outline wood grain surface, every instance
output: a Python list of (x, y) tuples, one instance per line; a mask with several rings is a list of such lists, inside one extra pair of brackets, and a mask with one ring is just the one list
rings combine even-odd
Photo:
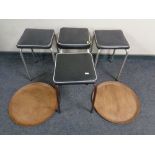
[(105, 119), (113, 123), (123, 124), (131, 122), (137, 115), (139, 113), (140, 109), (140, 102), (139, 98), (133, 90), (126, 85), (119, 82), (111, 81), (107, 81), (109, 82), (104, 82), (98, 85), (97, 86), (97, 90), (94, 103), (94, 106), (97, 112)]
[(30, 84), (29, 84), (23, 87), (16, 92), (11, 99), (10, 102), (8, 111), (11, 118), (15, 123), (21, 125), (30, 126), (37, 125), (44, 122), (45, 121), (54, 114), (56, 109), (58, 105), (57, 101), (56, 90), (51, 86), (47, 84), (39, 82), (34, 83)]

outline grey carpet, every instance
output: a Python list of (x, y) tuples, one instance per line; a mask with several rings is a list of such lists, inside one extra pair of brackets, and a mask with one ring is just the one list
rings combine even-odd
[[(131, 123), (127, 125), (119, 125), (113, 124), (107, 121), (102, 118), (95, 112), (92, 114), (88, 113), (91, 107), (90, 96), (93, 87), (90, 85), (67, 85), (61, 87), (61, 108), (62, 112), (61, 114), (55, 113), (55, 115), (47, 121), (39, 126), (31, 127), (25, 127), (19, 126), (13, 123), (10, 119), (8, 115), (8, 104), (11, 97), (16, 90), (30, 82), (26, 77), (24, 68), (18, 53), (11, 54), (1, 53), (0, 56), (0, 134), (68, 134), (126, 134), (155, 134), (155, 76), (155, 57), (133, 57), (129, 56), (128, 60), (121, 77), (120, 81), (128, 85), (133, 89), (134, 89), (139, 96), (141, 100), (141, 112), (137, 118)], [(39, 59), (43, 59), (37, 63), (34, 63), (34, 60), (31, 54), (26, 54), (25, 56), (28, 66), (33, 77), (37, 77), (32, 81), (39, 81), (48, 83), (52, 83), (53, 64), (51, 55), (48, 54), (44, 55), (39, 53)], [(122, 61), (122, 57), (116, 57), (113, 63), (109, 63), (106, 58), (101, 56), (98, 63), (97, 68), (97, 72), (98, 78), (97, 83), (104, 81), (114, 80), (112, 76), (116, 74), (118, 71)]]

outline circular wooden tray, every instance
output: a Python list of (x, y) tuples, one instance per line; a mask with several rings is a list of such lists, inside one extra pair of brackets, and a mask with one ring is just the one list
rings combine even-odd
[(37, 125), (44, 122), (46, 120), (51, 116), (53, 115), (58, 105), (57, 100), (56, 91), (54, 88), (47, 84), (39, 82), (34, 83), (30, 84), (29, 84), (23, 87), (16, 92), (11, 99), (9, 106), (9, 114), (12, 120), (16, 123), (20, 125), (30, 126)]
[(124, 124), (131, 122), (137, 115), (139, 113), (140, 109), (140, 103), (139, 98), (133, 90), (126, 85), (119, 82), (111, 81), (107, 81), (109, 82), (104, 82), (100, 84), (97, 86), (96, 95), (95, 99), (94, 106), (97, 112), (105, 119), (113, 123)]

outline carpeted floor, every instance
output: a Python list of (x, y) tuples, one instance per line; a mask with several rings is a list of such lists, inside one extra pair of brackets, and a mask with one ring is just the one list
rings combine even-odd
[[(25, 127), (19, 126), (13, 123), (10, 119), (8, 115), (8, 104), (11, 97), (16, 90), (30, 82), (26, 77), (24, 68), (18, 53), (10, 54), (12, 53), (0, 53), (0, 134), (57, 134), (55, 135), (64, 134), (106, 134), (110, 135), (121, 134), (155, 134), (155, 57), (136, 57), (129, 56), (128, 60), (121, 77), (120, 81), (128, 85), (133, 89), (134, 89), (139, 96), (141, 100), (141, 112), (137, 118), (131, 123), (127, 125), (119, 125), (113, 124), (103, 119), (95, 112), (92, 114), (88, 113), (91, 107), (90, 96), (92, 89), (92, 85), (66, 85), (61, 87), (61, 108), (62, 112), (61, 114), (55, 113), (55, 115), (47, 121), (39, 126), (31, 127)], [(48, 83), (52, 83), (53, 64), (51, 55), (47, 54), (39, 54), (39, 59), (42, 59), (38, 63), (34, 63), (34, 60), (31, 54), (26, 54), (25, 57), (32, 76), (35, 77), (32, 82), (39, 81)], [(97, 72), (98, 78), (97, 83), (104, 81), (114, 80), (112, 76), (116, 74), (118, 71), (122, 61), (122, 57), (116, 57), (113, 63), (109, 63), (105, 57), (101, 56), (98, 63), (97, 68)]]

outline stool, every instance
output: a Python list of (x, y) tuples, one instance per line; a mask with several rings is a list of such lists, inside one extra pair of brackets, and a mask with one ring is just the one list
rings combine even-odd
[[(94, 65), (93, 58), (91, 53), (77, 53), (79, 54), (71, 53), (58, 53), (56, 56), (56, 58), (54, 70), (53, 80), (54, 82), (58, 87), (62, 85), (71, 85), (75, 84), (77, 85), (82, 84), (86, 84), (86, 85), (90, 84), (94, 85), (97, 79), (97, 77)], [(59, 103), (60, 101), (61, 96), (60, 91), (58, 96), (59, 98)], [(60, 111), (60, 106), (59, 108), (59, 113)]]
[(40, 124), (47, 120), (47, 119), (53, 115), (56, 109), (58, 109), (59, 103), (58, 99), (57, 98), (57, 89), (45, 83), (37, 82), (35, 83), (29, 84), (19, 89), (13, 96), (10, 101), (9, 108), (9, 115), (13, 121), (17, 124), (27, 126), (32, 126)]
[(111, 63), (115, 54), (115, 51), (119, 49), (123, 49), (124, 50), (126, 54), (120, 70), (117, 76), (116, 75), (116, 80), (119, 80), (119, 78), (123, 69), (124, 66), (127, 59), (128, 53), (127, 49), (131, 48), (130, 47), (129, 44), (126, 39), (122, 31), (120, 30), (95, 30), (94, 35), (93, 42), (95, 38), (96, 46), (98, 50), (95, 61), (95, 67), (96, 67), (98, 60), (99, 55), (101, 51), (102, 50), (109, 49), (113, 49), (113, 53), (111, 59)]
[(27, 74), (30, 80), (32, 80), (32, 78), (31, 77), (25, 61), (22, 50), (23, 48), (27, 49), (31, 49), (31, 51), (34, 57), (34, 53), (33, 49), (50, 49), (51, 53), (52, 53), (53, 61), (55, 61), (55, 57), (52, 47), (53, 39), (55, 38), (56, 41), (56, 35), (54, 34), (54, 30), (46, 29), (25, 29), (24, 33), (22, 35), (17, 44), (17, 48), (20, 48), (20, 55), (25, 68)]
[(62, 50), (65, 49), (87, 49), (87, 53), (88, 52), (90, 51), (91, 41), (89, 32), (87, 28), (72, 28), (64, 27), (60, 29), (59, 37), (58, 38), (57, 45), (60, 50), (60, 53), (62, 53)]
[(135, 92), (130, 88), (126, 85), (122, 83), (113, 81), (109, 81), (98, 84), (93, 91), (92, 100), (92, 112), (94, 107), (100, 116), (109, 121), (113, 123), (122, 124), (130, 123), (131, 121), (135, 119), (138, 114), (140, 110), (140, 102), (139, 98)]

